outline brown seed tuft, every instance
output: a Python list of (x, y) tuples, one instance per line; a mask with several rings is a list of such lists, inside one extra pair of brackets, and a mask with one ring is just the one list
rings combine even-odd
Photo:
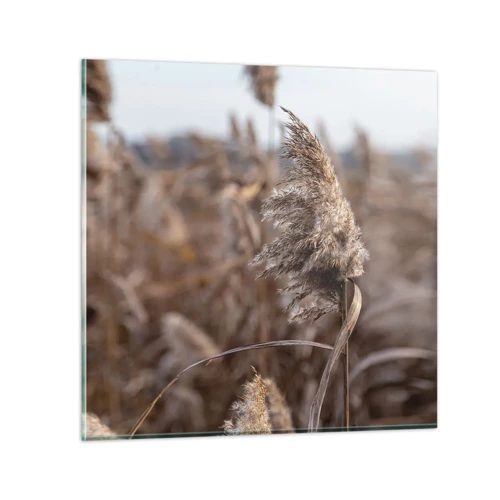
[(225, 420), (223, 427), (227, 434), (271, 434), (271, 425), (266, 405), (266, 397), (268, 393), (266, 386), (261, 377), (252, 366), (255, 376), (251, 382), (246, 382), (243, 387), (243, 398), (234, 402), (231, 408), (236, 414), (234, 420)]
[(112, 89), (105, 60), (86, 60), (86, 67), (87, 80), (86, 84), (87, 104), (87, 119), (91, 121), (110, 121), (109, 107), (112, 96)]
[(275, 85), (279, 78), (278, 70), (276, 66), (245, 66), (245, 73), (250, 77), (252, 89), (257, 100), (268, 107), (273, 107), (275, 100)]
[(293, 430), (293, 424), (291, 416), (291, 412), (285, 398), (274, 381), (274, 380), (268, 378), (263, 379), (268, 391), (267, 404), (272, 430)]
[(339, 308), (341, 294), (345, 280), (363, 275), (363, 264), (369, 255), (361, 240), (361, 230), (357, 225), (348, 201), (344, 197), (330, 161), (318, 139), (292, 112), (282, 108), (289, 116), (290, 120), (286, 125), (288, 136), (284, 142), (285, 153), (281, 157), (292, 160), (292, 166), (288, 167), (280, 185), (263, 204), (263, 218), (272, 220), (275, 226), (284, 230), (272, 243), (266, 245), (253, 261), (254, 266), (266, 261), (266, 268), (259, 276), (264, 278), (272, 275), (276, 277), (289, 276), (289, 285), (280, 292), (294, 295), (286, 310), (294, 309), (308, 295), (314, 300), (311, 304), (295, 310), (289, 321), (314, 320)]
[(112, 431), (109, 427), (102, 423), (100, 419), (96, 415), (88, 412), (85, 416), (85, 423), (86, 429), (85, 431), (86, 437), (115, 437), (116, 433)]

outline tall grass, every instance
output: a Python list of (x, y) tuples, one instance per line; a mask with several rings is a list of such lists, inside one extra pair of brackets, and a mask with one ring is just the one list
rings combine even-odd
[[(230, 409), (254, 365), (264, 381), (271, 379), (285, 400), (294, 429), (308, 428), (317, 390), (329, 363), (328, 357), (349, 310), (352, 297), (343, 298), (342, 289), (334, 283), (337, 294), (330, 295), (320, 279), (314, 291), (318, 304), (313, 305), (308, 296), (294, 303), (292, 314), (317, 307), (316, 313), (328, 311), (313, 322), (289, 322), (291, 311), (283, 311), (299, 291), (278, 292), (292, 285), (287, 272), (275, 279), (256, 280), (257, 269), (247, 263), (284, 234), (260, 218), (261, 209), (282, 175), (275, 160), (262, 150), (253, 126), (239, 127), (239, 138), (231, 148), (222, 138), (190, 136), (192, 159), (178, 159), (159, 137), (145, 146), (149, 165), (111, 123), (106, 140), (93, 133), (93, 119), (88, 120), (87, 144), (87, 407), (118, 435), (127, 435), (147, 408), (150, 412), (135, 431), (143, 434), (221, 431), (220, 425), (232, 415)], [(339, 187), (362, 231), (364, 244), (370, 249), (371, 260), (363, 265), (364, 275), (353, 278), (363, 293), (363, 307), (353, 336), (349, 338), (350, 426), (426, 423), (436, 422), (436, 205), (436, 176), (433, 162), (416, 155), (417, 169), (402, 168), (396, 159), (360, 142), (354, 153), (354, 164), (343, 165)], [(318, 419), (318, 428), (344, 428), (344, 373), (334, 363)], [(401, 348), (421, 349), (428, 357), (372, 357), (378, 353)], [(284, 168), (292, 168), (292, 158), (283, 158)], [(207, 366), (200, 360), (221, 355)], [(150, 406), (166, 385), (169, 391)], [(185, 367), (191, 368), (177, 379), (176, 375)], [(358, 366), (368, 366), (353, 378)], [(243, 347), (266, 343), (266, 348)], [(371, 358), (383, 361), (366, 364)], [(272, 412), (268, 410), (273, 432)], [(370, 153), (367, 167), (366, 147)]]

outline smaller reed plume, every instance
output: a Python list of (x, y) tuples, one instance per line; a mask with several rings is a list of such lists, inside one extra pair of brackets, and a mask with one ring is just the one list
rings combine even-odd
[(85, 413), (85, 436), (93, 438), (99, 437), (106, 438), (111, 438), (116, 437), (116, 433), (112, 431), (109, 427), (102, 423), (100, 419), (94, 414), (90, 413)]
[(246, 382), (243, 387), (243, 397), (232, 404), (231, 408), (236, 414), (234, 420), (225, 420), (223, 427), (227, 434), (271, 434), (271, 425), (266, 403), (266, 398), (268, 394), (267, 388), (260, 375), (252, 366), (255, 376), (251, 382)]
[(110, 117), (109, 108), (112, 96), (112, 88), (105, 60), (86, 60), (86, 73), (87, 119), (91, 121), (109, 121)]
[(267, 402), (268, 410), (271, 426), (273, 430), (284, 430), (293, 431), (293, 426), (291, 412), (286, 400), (273, 379), (267, 378), (263, 380), (268, 390)]
[(284, 230), (272, 243), (266, 245), (253, 261), (254, 266), (266, 261), (266, 269), (258, 275), (263, 278), (273, 275), (277, 278), (288, 275), (289, 285), (280, 292), (294, 295), (286, 310), (294, 310), (303, 299), (309, 296), (314, 302), (294, 311), (289, 321), (315, 320), (327, 313), (339, 310), (346, 280), (363, 274), (363, 266), (368, 255), (361, 238), (361, 230), (357, 225), (348, 201), (344, 197), (330, 161), (317, 137), (292, 112), (282, 108), (289, 116), (289, 121), (286, 125), (288, 136), (284, 142), (283, 158), (292, 160), (293, 164), (287, 168), (279, 187), (263, 204), (262, 218), (272, 220), (275, 226)]
[(274, 106), (275, 100), (275, 87), (279, 77), (277, 66), (254, 66), (250, 65), (245, 67), (245, 73), (249, 76), (251, 83), (251, 87), (257, 100), (263, 104), (271, 108)]

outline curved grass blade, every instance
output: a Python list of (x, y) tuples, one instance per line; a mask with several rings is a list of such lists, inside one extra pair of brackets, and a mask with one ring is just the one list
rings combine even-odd
[[(350, 384), (354, 383), (362, 373), (376, 365), (398, 361), (402, 359), (417, 359), (435, 361), (437, 360), (437, 352), (427, 349), (411, 347), (395, 347), (393, 348), (388, 348), (371, 353), (356, 364), (353, 369), (349, 371)], [(338, 421), (341, 417), (342, 410), (339, 406), (335, 411), (335, 417)], [(336, 401), (341, 401), (342, 396), (340, 387), (336, 397)]]
[(339, 357), (351, 334), (355, 326), (361, 310), (362, 302), (362, 297), (359, 287), (351, 280), (350, 280), (354, 287), (354, 295), (347, 316), (342, 325), (324, 370), (322, 376), (316, 395), (311, 406), (308, 428), (309, 432), (316, 432), (319, 426), (319, 419), (331, 372), (335, 363)]
[(248, 345), (235, 348), (201, 360), (190, 365), (177, 374), (167, 386), (166, 385), (144, 412), (129, 433), (129, 438), (132, 438), (145, 420), (156, 404), (163, 395), (180, 377), (183, 374), (192, 368), (202, 364), (211, 362), (212, 360), (236, 353), (251, 350), (265, 349), (265, 348), (285, 346), (305, 346), (316, 347), (330, 350), (334, 349), (331, 346), (315, 342), (302, 340), (283, 340), (279, 341), (273, 341)]
[(351, 382), (357, 378), (362, 372), (375, 365), (403, 359), (418, 359), (435, 360), (437, 356), (436, 352), (428, 349), (409, 347), (397, 347), (395, 348), (389, 348), (379, 351), (371, 353), (361, 361), (357, 363), (353, 370), (350, 373)]

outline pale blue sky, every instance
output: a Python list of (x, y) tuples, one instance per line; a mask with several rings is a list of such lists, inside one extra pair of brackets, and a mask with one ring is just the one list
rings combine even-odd
[[(353, 125), (358, 124), (365, 128), (379, 147), (395, 150), (420, 145), (437, 147), (437, 73), (424, 71), (380, 70), (297, 67), (281, 66), (276, 102), (294, 112), (315, 132), (320, 118), (326, 123), (332, 141), (339, 149), (349, 146), (354, 136)], [(266, 144), (268, 131), (268, 110), (253, 98), (242, 65), (221, 64), (132, 61), (109, 61), (109, 68), (114, 88), (112, 114), (115, 123), (129, 139), (139, 139), (149, 135), (168, 136), (189, 131), (196, 131), (216, 136), (223, 136), (229, 134), (229, 113), (234, 112), (242, 124), (250, 117), (254, 119), (259, 139)], [(281, 120), (284, 114), (278, 107), (276, 117)], [(275, 135), (278, 141), (278, 130)]]

